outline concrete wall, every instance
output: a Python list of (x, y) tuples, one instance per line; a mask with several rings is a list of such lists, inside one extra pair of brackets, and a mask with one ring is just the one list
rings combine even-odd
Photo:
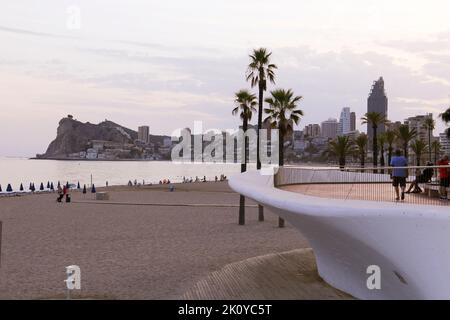
[[(369, 201), (325, 199), (284, 191), (274, 188), (273, 177), (261, 175), (256, 171), (230, 177), (229, 185), (232, 189), (262, 204), (288, 221), (307, 238), (316, 256), (319, 274), (329, 284), (360, 299), (450, 299), (450, 211), (448, 207), (374, 202)], [(367, 285), (367, 268), (372, 265), (381, 267), (381, 290), (368, 290)]]

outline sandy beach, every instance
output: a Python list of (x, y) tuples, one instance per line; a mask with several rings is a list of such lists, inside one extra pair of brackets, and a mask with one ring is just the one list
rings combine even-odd
[(237, 225), (239, 196), (228, 188), (227, 183), (212, 183), (176, 184), (175, 192), (169, 192), (168, 186), (134, 187), (112, 187), (108, 189), (110, 200), (106, 202), (96, 201), (92, 194), (72, 193), (73, 203), (56, 203), (56, 194), (29, 195), (18, 197), (0, 198), (0, 219), (3, 223), (3, 234), (0, 275), (0, 299), (46, 299), (65, 297), (65, 267), (74, 264), (80, 266), (82, 289), (72, 296), (82, 298), (132, 299), (178, 299), (198, 282), (213, 272), (231, 263), (253, 257), (308, 247), (306, 240), (289, 223), (283, 230), (277, 227), (278, 217), (266, 210), (266, 222), (257, 222), (257, 209), (254, 202), (247, 200), (247, 225), (241, 226)]

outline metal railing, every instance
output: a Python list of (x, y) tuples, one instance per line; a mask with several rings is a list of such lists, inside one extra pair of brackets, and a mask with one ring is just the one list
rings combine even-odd
[[(439, 169), (450, 170), (450, 166), (424, 166), (363, 168), (359, 167), (333, 168), (311, 168), (287, 166), (280, 168), (275, 176), (275, 186), (285, 190), (318, 197), (336, 199), (377, 201), (450, 206), (450, 189), (447, 182), (439, 180)], [(394, 178), (393, 175), (404, 175), (405, 179)], [(398, 198), (393, 184), (398, 184)], [(402, 184), (407, 186), (402, 190)]]

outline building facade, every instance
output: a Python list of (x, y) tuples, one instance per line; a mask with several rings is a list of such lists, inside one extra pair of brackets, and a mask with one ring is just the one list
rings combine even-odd
[(338, 132), (339, 124), (336, 119), (332, 118), (329, 119), (321, 123), (321, 136), (329, 139), (335, 139), (337, 136)]
[[(379, 80), (375, 81), (373, 85), (370, 93), (368, 99), (368, 105), (367, 112), (375, 112), (379, 113), (383, 115), (387, 118), (388, 112), (388, 100), (387, 96), (385, 92), (384, 81), (383, 77), (380, 77)], [(367, 130), (369, 141), (371, 142), (373, 138), (372, 124), (368, 122), (367, 126)], [(378, 133), (383, 133), (386, 129), (384, 124), (378, 125)]]
[(343, 108), (341, 112), (340, 117), (338, 131), (338, 135), (342, 136), (347, 134), (352, 131), (351, 128), (351, 113), (350, 108)]
[(321, 131), (320, 126), (319, 124), (310, 124), (306, 126), (304, 130), (304, 134), (305, 136), (313, 138), (318, 137), (321, 135)]
[(141, 126), (139, 127), (138, 128), (138, 140), (144, 143), (148, 143), (150, 142), (149, 139), (150, 139), (149, 134), (150, 136), (149, 126)]
[(440, 143), (442, 147), (442, 151), (447, 155), (450, 156), (450, 139), (447, 135), (446, 133), (442, 133), (439, 135), (440, 139)]
[(350, 132), (352, 132), (356, 131), (356, 114), (355, 112), (351, 112), (350, 115)]

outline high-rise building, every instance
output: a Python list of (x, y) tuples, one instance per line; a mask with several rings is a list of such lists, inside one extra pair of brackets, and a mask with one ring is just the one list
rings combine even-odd
[(315, 137), (319, 137), (321, 134), (320, 129), (320, 125), (316, 124), (310, 124), (306, 126), (304, 130), (304, 135), (310, 137), (314, 138)]
[(351, 128), (351, 115), (350, 108), (343, 108), (340, 115), (340, 118), (338, 130), (338, 135), (343, 136), (341, 135), (345, 135), (352, 131)]
[(332, 118), (322, 122), (321, 125), (321, 133), (322, 137), (328, 138), (330, 139), (334, 139), (337, 137), (339, 124), (336, 119)]
[(442, 133), (439, 135), (440, 139), (440, 143), (442, 147), (442, 150), (445, 154), (450, 156), (450, 139), (447, 135), (447, 133)]
[[(367, 112), (375, 112), (379, 113), (383, 115), (387, 118), (388, 108), (388, 99), (386, 95), (384, 85), (384, 81), (383, 77), (380, 77), (379, 80), (375, 81), (372, 87), (370, 94), (368, 98), (368, 105)], [(373, 136), (372, 124), (368, 122), (367, 126), (367, 130), (368, 136), (370, 143), (372, 142)], [(379, 124), (377, 132), (381, 133), (385, 132), (385, 124)]]
[(408, 125), (410, 130), (414, 130), (418, 133), (416, 139), (419, 139), (427, 143), (428, 143), (428, 131), (424, 126), (425, 119), (429, 117), (433, 118), (433, 114), (428, 114), (426, 115), (417, 115), (413, 117), (406, 119), (405, 124), (407, 124)]
[(350, 132), (352, 132), (356, 131), (356, 114), (355, 112), (351, 112), (350, 115)]
[(139, 127), (138, 128), (138, 140), (145, 143), (149, 143), (149, 138), (150, 140), (149, 133), (149, 126), (141, 126)]

